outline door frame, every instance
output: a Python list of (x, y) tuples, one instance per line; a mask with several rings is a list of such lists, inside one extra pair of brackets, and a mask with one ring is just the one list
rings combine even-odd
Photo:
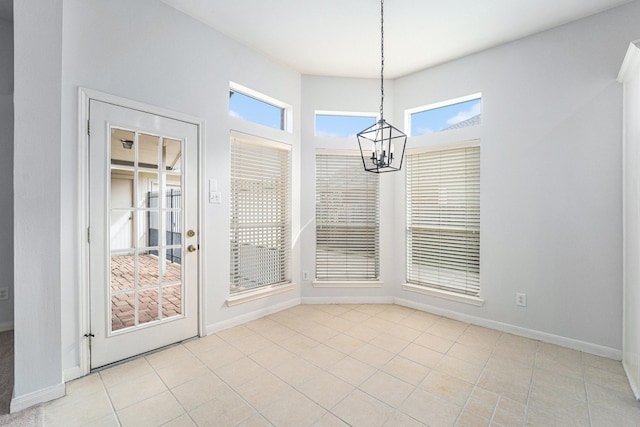
[(77, 334), (81, 375), (86, 375), (90, 373), (90, 353), (89, 340), (84, 335), (90, 332), (91, 319), (90, 306), (90, 275), (89, 240), (89, 123), (90, 115), (89, 106), (91, 100), (107, 103), (133, 110), (160, 116), (188, 123), (197, 126), (197, 180), (198, 184), (196, 192), (198, 221), (197, 219), (199, 248), (197, 252), (198, 262), (197, 287), (198, 306), (198, 336), (206, 336), (206, 323), (204, 305), (205, 298), (204, 279), (204, 273), (205, 245), (203, 245), (204, 227), (204, 204), (202, 200), (203, 188), (204, 158), (205, 120), (196, 117), (90, 89), (79, 87), (78, 92), (78, 139), (77, 143), (78, 203), (77, 207), (78, 223), (77, 234), (78, 238), (79, 260), (77, 269), (78, 285), (78, 297), (77, 314), (79, 320)]

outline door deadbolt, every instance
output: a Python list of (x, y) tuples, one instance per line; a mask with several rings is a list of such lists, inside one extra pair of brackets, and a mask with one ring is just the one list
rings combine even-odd
[(193, 245), (189, 245), (187, 248), (188, 252), (195, 252), (197, 250), (195, 246)]
[(187, 237), (194, 237), (196, 233), (195, 232), (195, 231), (191, 229), (187, 231)]

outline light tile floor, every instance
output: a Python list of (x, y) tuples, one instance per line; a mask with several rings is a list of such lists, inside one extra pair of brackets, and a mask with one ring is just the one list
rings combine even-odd
[(45, 405), (46, 426), (268, 426), (476, 426), (640, 426), (640, 404), (634, 399), (620, 362), (464, 323), (395, 305), (301, 305), (204, 338), (190, 341), (93, 374), (67, 384), (67, 396)]

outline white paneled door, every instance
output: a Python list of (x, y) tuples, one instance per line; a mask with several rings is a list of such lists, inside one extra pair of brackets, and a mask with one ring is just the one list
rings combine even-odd
[(196, 336), (198, 331), (198, 266), (197, 147), (198, 129), (196, 125), (103, 102), (90, 100), (89, 172), (89, 213), (91, 353), (91, 369), (95, 368)]

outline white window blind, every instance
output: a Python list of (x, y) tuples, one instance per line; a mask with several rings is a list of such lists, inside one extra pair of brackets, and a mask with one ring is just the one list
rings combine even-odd
[(324, 281), (376, 280), (379, 276), (379, 175), (364, 171), (361, 155), (316, 153), (316, 280)]
[(288, 145), (268, 141), (250, 142), (232, 137), (231, 142), (230, 236), (231, 250), (231, 292), (234, 293), (289, 281), (288, 265), (290, 248), (290, 150)]
[(407, 282), (467, 295), (479, 296), (480, 284), (480, 147), (476, 145), (468, 147), (418, 153), (407, 155)]

